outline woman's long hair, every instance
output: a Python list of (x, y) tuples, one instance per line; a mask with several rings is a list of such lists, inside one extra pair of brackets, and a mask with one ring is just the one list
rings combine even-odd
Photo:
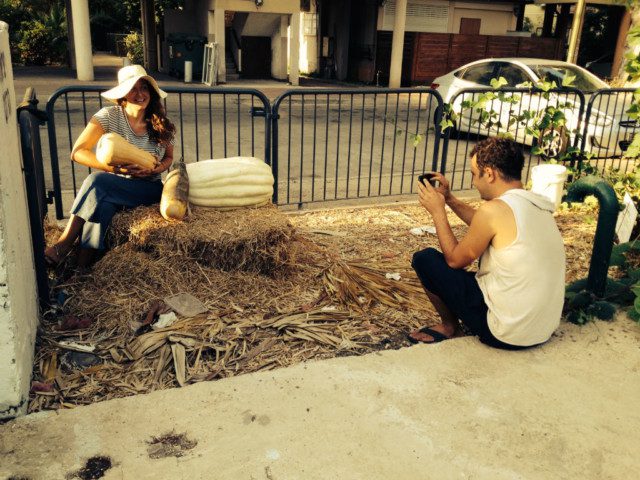
[[(144, 118), (146, 122), (149, 139), (166, 147), (169, 145), (175, 134), (176, 130), (175, 125), (167, 118), (165, 109), (159, 96), (153, 87), (146, 80), (142, 80), (147, 84), (150, 97), (149, 103), (145, 110)], [(118, 100), (118, 104), (124, 108), (126, 105), (126, 99), (122, 98)]]

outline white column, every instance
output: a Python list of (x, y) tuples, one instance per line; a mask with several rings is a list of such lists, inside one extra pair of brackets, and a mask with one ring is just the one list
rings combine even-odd
[(210, 10), (209, 12), (208, 10), (208, 24), (207, 41), (210, 42), (215, 42), (215, 18), (214, 11)]
[(0, 175), (0, 419), (13, 417), (26, 413), (28, 403), (34, 353), (35, 336), (38, 319), (36, 280), (30, 237), (30, 228), (16, 117), (16, 103), (7, 24), (0, 21), (0, 135), (3, 153)]
[(73, 28), (75, 51), (77, 78), (84, 81), (94, 81), (94, 76), (92, 50), (90, 31), (90, 25), (88, 4), (88, 0), (71, 0), (73, 23)]
[(389, 88), (399, 88), (401, 84), (402, 61), (402, 57), (404, 42), (406, 16), (407, 0), (397, 0), (394, 21), (394, 28), (392, 42), (391, 58)]
[(214, 12), (215, 42), (217, 43), (218, 65), (218, 82), (222, 83), (226, 83), (226, 62), (225, 27), (225, 17), (223, 8), (215, 8)]
[(298, 12), (291, 15), (289, 34), (290, 55), (289, 70), (289, 83), (294, 86), (299, 86), (299, 64), (300, 42), (300, 13)]
[(584, 21), (586, 2), (586, 0), (577, 0), (572, 23), (571, 32), (567, 54), (567, 62), (576, 63), (579, 50), (580, 39)]
[(289, 41), (288, 34), (290, 21), (289, 19), (289, 15), (280, 15), (280, 27), (278, 36), (277, 36), (279, 44), (277, 48), (278, 55), (277, 68), (278, 75), (276, 78), (283, 80), (288, 80), (289, 47)]

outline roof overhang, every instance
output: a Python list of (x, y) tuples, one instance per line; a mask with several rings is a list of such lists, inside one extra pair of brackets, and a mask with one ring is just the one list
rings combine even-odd
[[(586, 3), (589, 4), (605, 5), (614, 6), (625, 6), (625, 0), (587, 0)], [(534, 0), (533, 3), (538, 5), (543, 4), (575, 4), (578, 2), (575, 0)]]

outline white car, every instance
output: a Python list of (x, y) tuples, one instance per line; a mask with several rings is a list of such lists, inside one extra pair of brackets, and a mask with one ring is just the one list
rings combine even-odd
[[(521, 144), (532, 145), (535, 139), (526, 132), (522, 124), (508, 120), (524, 111), (542, 111), (547, 105), (570, 104), (577, 106), (561, 109), (566, 117), (566, 128), (543, 133), (544, 138), (539, 143), (545, 156), (554, 157), (561, 153), (569, 142), (573, 143), (579, 120), (579, 100), (572, 92), (551, 94), (547, 102), (539, 93), (518, 93), (520, 100), (516, 105), (495, 99), (484, 104), (484, 110), (498, 113), (491, 122), (478, 122), (481, 113), (463, 107), (463, 100), (472, 100), (472, 95), (458, 95), (463, 89), (491, 88), (491, 80), (503, 77), (507, 82), (506, 87), (522, 87), (528, 84), (535, 85), (541, 81), (555, 81), (558, 88), (562, 88), (563, 79), (568, 76), (575, 77), (571, 85), (585, 94), (584, 112), (594, 91), (610, 88), (607, 84), (588, 71), (574, 64), (555, 60), (526, 58), (490, 58), (470, 63), (434, 80), (431, 87), (440, 93), (445, 103), (450, 103), (458, 117), (455, 127), (458, 131), (484, 135), (508, 132)], [(587, 140), (585, 148), (597, 157), (620, 156), (636, 130), (636, 122), (629, 119), (625, 112), (631, 100), (631, 95), (620, 96), (616, 95), (598, 97), (594, 105), (587, 128)]]

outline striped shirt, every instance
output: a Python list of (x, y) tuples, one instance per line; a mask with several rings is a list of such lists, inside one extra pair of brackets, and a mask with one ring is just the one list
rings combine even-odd
[[(117, 105), (103, 108), (96, 113), (94, 117), (102, 127), (105, 133), (115, 133), (125, 138), (128, 142), (137, 147), (158, 157), (158, 159), (162, 160), (166, 151), (166, 147), (150, 139), (148, 132), (138, 136), (131, 127), (123, 107)], [(160, 180), (161, 176), (159, 173), (145, 178), (152, 181)]]

